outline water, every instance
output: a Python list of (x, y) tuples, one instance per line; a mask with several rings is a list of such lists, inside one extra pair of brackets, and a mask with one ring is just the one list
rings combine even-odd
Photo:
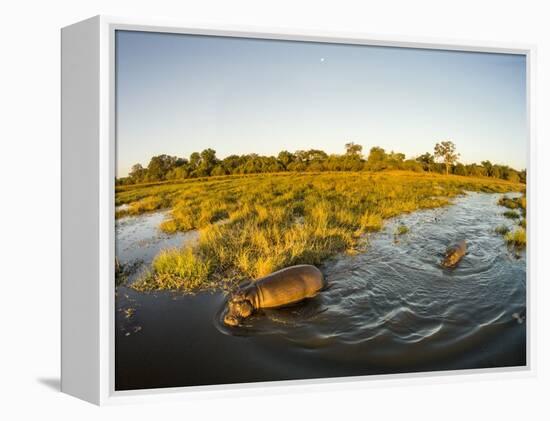
[(162, 249), (178, 247), (185, 243), (193, 241), (198, 238), (197, 232), (177, 233), (173, 235), (168, 235), (159, 230), (158, 227), (163, 220), (168, 216), (168, 211), (164, 211), (136, 216), (122, 218), (116, 222), (116, 255), (121, 263), (132, 267), (132, 272), (129, 277), (128, 281), (132, 282), (148, 267), (154, 258)]
[[(387, 222), (383, 231), (370, 235), (368, 252), (353, 256), (338, 256), (321, 267), (330, 287), (314, 299), (289, 308), (267, 311), (251, 317), (241, 329), (225, 328), (219, 321), (225, 298), (222, 293), (205, 293), (186, 295), (167, 292), (143, 294), (121, 286), (117, 290), (116, 385), (117, 390), (374, 374), (526, 365), (526, 263), (524, 253), (510, 250), (494, 228), (500, 225), (514, 226), (514, 222), (502, 217), (504, 209), (497, 205), (499, 194), (468, 193), (449, 207), (412, 213)], [(117, 227), (119, 257), (124, 263), (140, 258), (145, 266), (159, 248), (193, 240), (195, 233), (160, 238), (155, 228), (164, 216), (155, 214), (134, 218), (124, 218)], [(439, 263), (447, 246), (460, 238), (467, 239), (468, 252), (457, 268), (451, 270), (440, 268)], [(397, 225), (403, 223), (411, 230), (402, 236), (394, 235)]]

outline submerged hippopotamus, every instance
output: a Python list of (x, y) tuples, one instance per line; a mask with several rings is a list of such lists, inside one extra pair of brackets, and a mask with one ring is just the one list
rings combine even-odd
[(241, 321), (260, 309), (276, 308), (296, 303), (308, 298), (316, 296), (320, 290), (326, 286), (323, 275), (319, 269), (311, 265), (297, 265), (282, 269), (239, 288), (228, 300), (224, 323), (230, 326), (238, 326)]
[(452, 246), (448, 248), (442, 261), (441, 264), (443, 267), (450, 268), (455, 267), (460, 261), (466, 253), (467, 248), (465, 240), (460, 240), (459, 242)]

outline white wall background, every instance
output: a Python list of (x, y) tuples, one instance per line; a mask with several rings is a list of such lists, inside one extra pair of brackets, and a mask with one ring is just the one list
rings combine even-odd
[(549, 134), (550, 33), (549, 14), (543, 1), (406, 1), (390, 1), (252, 0), (128, 0), (38, 1), (4, 1), (1, 6), (0, 122), (1, 248), (0, 418), (8, 420), (30, 418), (141, 420), (175, 417), (191, 420), (214, 417), (221, 419), (337, 419), (413, 419), (464, 420), (471, 419), (528, 420), (549, 419), (548, 399), (550, 387), (549, 348), (548, 272), (543, 267), (546, 248), (542, 242), (548, 234), (548, 225), (541, 215), (548, 215), (548, 200), (543, 195), (547, 177), (542, 164), (535, 176), (539, 187), (537, 233), (537, 265), (535, 271), (537, 313), (534, 327), (537, 375), (533, 378), (485, 380), (468, 376), (440, 380), (437, 384), (421, 378), (402, 386), (384, 382), (376, 387), (333, 388), (329, 391), (275, 396), (272, 390), (264, 396), (220, 400), (103, 408), (99, 409), (58, 392), (59, 368), (60, 222), (59, 218), (60, 152), (59, 129), (60, 27), (97, 14), (166, 18), (199, 23), (220, 23), (361, 32), (368, 34), (471, 40), (533, 43), (538, 45), (536, 112), (539, 163), (543, 164), (549, 152), (547, 139)]

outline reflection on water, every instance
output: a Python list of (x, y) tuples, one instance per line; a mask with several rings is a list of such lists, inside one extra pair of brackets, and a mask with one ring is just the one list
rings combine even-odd
[[(508, 249), (501, 235), (495, 233), (495, 227), (502, 225), (513, 227), (514, 222), (502, 216), (504, 209), (496, 204), (501, 195), (470, 193), (455, 200), (455, 204), (446, 208), (411, 213), (387, 222), (383, 231), (370, 235), (368, 252), (354, 256), (341, 256), (326, 263), (322, 268), (330, 286), (317, 297), (297, 306), (264, 312), (251, 317), (243, 328), (229, 329), (219, 325), (219, 313), (225, 298), (221, 293), (203, 293), (191, 296), (171, 293), (142, 294), (123, 287), (117, 291), (117, 332), (116, 355), (117, 389), (125, 389), (369, 374), (485, 367), (525, 365), (525, 318), (526, 276), (525, 255)], [(190, 240), (192, 235), (162, 238), (152, 245), (134, 246), (142, 240), (130, 236), (131, 230), (154, 230), (163, 216), (154, 216), (155, 222), (145, 219), (141, 229), (131, 218), (117, 226), (117, 246), (126, 261), (140, 259), (148, 264), (158, 249)], [(455, 270), (444, 269), (439, 265), (446, 247), (462, 237), (467, 241), (469, 251)], [(395, 236), (397, 225), (403, 223), (409, 228), (409, 233)], [(126, 311), (129, 307), (136, 310), (129, 317)]]

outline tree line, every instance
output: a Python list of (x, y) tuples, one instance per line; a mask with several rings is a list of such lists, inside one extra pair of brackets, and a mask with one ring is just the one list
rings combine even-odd
[(147, 168), (138, 163), (133, 165), (127, 177), (116, 178), (116, 184), (121, 185), (234, 174), (272, 173), (276, 172), (365, 171), (406, 170), (418, 172), (431, 172), (447, 174), (494, 177), (516, 182), (526, 183), (526, 170), (519, 171), (504, 165), (493, 164), (489, 161), (483, 161), (479, 164), (463, 164), (458, 161), (460, 154), (456, 152), (456, 147), (452, 141), (443, 141), (435, 145), (433, 154), (429, 152), (408, 160), (403, 153), (391, 151), (387, 153), (382, 147), (373, 146), (366, 157), (363, 156), (363, 146), (353, 143), (346, 143), (344, 154), (328, 154), (321, 150), (314, 149), (291, 152), (284, 150), (276, 156), (262, 156), (257, 154), (231, 155), (223, 159), (217, 158), (215, 150), (209, 148), (200, 152), (193, 152), (188, 159), (164, 154), (151, 157)]

